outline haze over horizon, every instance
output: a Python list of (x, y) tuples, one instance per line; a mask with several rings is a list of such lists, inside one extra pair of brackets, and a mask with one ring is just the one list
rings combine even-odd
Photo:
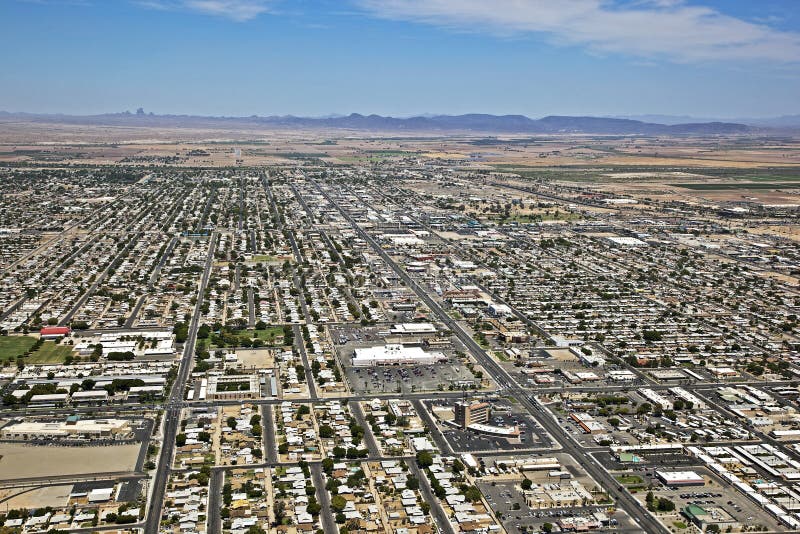
[(82, 114), (113, 113), (143, 107), (147, 112), (212, 116), (287, 115), (313, 117), (354, 112), (402, 117), (430, 114), (488, 113), (492, 114), (621, 116), (672, 115), (724, 119), (800, 114), (800, 6), (791, 0), (768, 0), (761, 2), (709, 0), (573, 0), (565, 2), (499, 0), (491, 5), (473, 0), (367, 0), (290, 2), (277, 0), (163, 0), (100, 2), (89, 0), (0, 1), (0, 45), (12, 51), (0, 76), (0, 109), (13, 112)]

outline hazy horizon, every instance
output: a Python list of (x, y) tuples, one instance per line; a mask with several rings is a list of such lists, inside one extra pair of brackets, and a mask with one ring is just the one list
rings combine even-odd
[(710, 0), (574, 0), (563, 2), (501, 0), (492, 4), (467, 0), (311, 0), (295, 2), (276, 0), (135, 0), (103, 3), (90, 0), (0, 1), (0, 42), (10, 53), (0, 77), (0, 109), (17, 112), (87, 115), (144, 109), (156, 113), (212, 116), (287, 115), (315, 117), (354, 112), (398, 117), (467, 113), (594, 116), (667, 115), (720, 118), (775, 117), (800, 113), (800, 5), (790, 0), (768, 0), (761, 2)]

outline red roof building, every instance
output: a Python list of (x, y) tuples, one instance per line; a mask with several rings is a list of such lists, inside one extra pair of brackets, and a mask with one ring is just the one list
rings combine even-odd
[(40, 337), (57, 337), (64, 336), (68, 335), (71, 331), (69, 327), (63, 327), (54, 326), (50, 327), (45, 327), (40, 330)]

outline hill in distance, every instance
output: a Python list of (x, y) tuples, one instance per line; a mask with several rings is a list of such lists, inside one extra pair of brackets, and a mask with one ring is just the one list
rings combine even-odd
[(532, 119), (523, 115), (466, 114), (462, 115), (431, 115), (402, 118), (354, 113), (342, 116), (335, 115), (314, 118), (291, 116), (208, 117), (185, 115), (156, 115), (139, 110), (136, 114), (129, 112), (82, 116), (55, 114), (37, 114), (0, 112), (0, 122), (14, 121), (82, 125), (161, 127), (232, 128), (264, 127), (313, 129), (317, 128), (391, 132), (416, 132), (451, 133), (463, 132), (509, 134), (543, 134), (656, 135), (718, 135), (751, 133), (760, 129), (743, 123), (724, 122), (695, 122), (667, 124), (612, 117), (550, 116), (539, 119)]

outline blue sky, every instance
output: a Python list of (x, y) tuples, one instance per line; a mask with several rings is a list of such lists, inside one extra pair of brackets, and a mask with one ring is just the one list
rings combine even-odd
[(549, 114), (598, 115), (672, 114), (727, 118), (800, 114), (800, 0), (57, 0), (0, 0), (0, 48), (5, 52), (0, 75), (0, 110), (81, 114), (133, 110), (140, 106), (152, 112), (212, 115), (290, 114), (311, 116), (356, 112), (403, 116), (422, 113), (521, 113), (535, 118)]

